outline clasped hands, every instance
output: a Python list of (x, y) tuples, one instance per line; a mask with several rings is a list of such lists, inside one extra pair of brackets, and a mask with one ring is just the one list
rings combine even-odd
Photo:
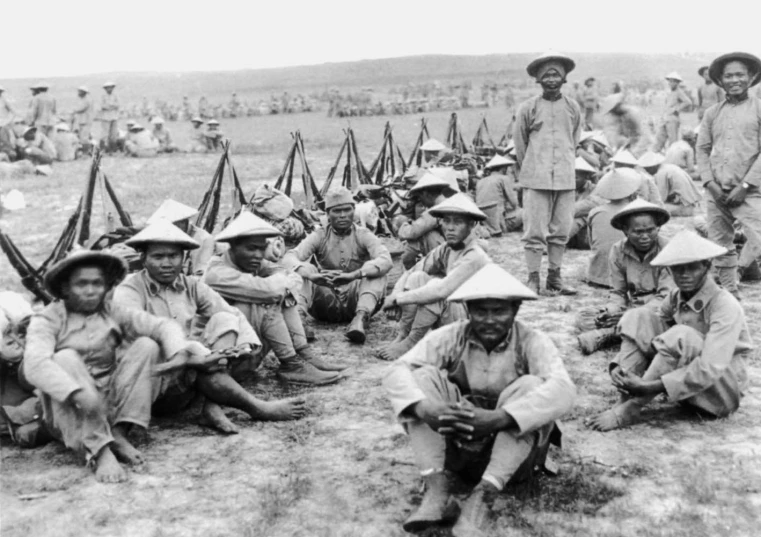
[(473, 407), (466, 407), (459, 403), (440, 403), (427, 400), (422, 400), (413, 407), (413, 414), (426, 423), (432, 429), (442, 435), (468, 441), (484, 437), (509, 428), (516, 425), (514, 419), (502, 409), (489, 410)]
[(253, 352), (253, 348), (248, 343), (212, 352), (201, 343), (194, 341), (189, 341), (185, 347), (171, 357), (167, 362), (157, 365), (153, 370), (153, 374), (157, 376), (173, 372), (179, 369), (186, 367), (199, 370), (208, 373), (221, 371), (227, 368), (229, 358), (239, 357), (249, 355)]
[(338, 287), (350, 283), (350, 282), (361, 278), (361, 270), (358, 270), (350, 272), (345, 272), (338, 270), (321, 270), (320, 272), (302, 276), (306, 279), (317, 285), (332, 288)]

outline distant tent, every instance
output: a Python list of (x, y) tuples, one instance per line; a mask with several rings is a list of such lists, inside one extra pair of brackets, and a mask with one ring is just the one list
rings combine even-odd
[(368, 174), (369, 179), (377, 185), (381, 185), (389, 177), (394, 178), (402, 174), (406, 171), (407, 167), (401, 152), (394, 139), (392, 129), (389, 122), (385, 123), (383, 144), (378, 155), (370, 167)]
[(303, 141), (299, 130), (291, 134), (293, 141), (284, 166), (273, 188), (280, 190), (292, 198), (293, 178), (294, 170), (296, 161), (299, 161), (301, 172), (302, 183), (305, 195), (305, 202), (307, 209), (312, 210), (317, 209), (317, 204), (322, 202), (323, 197), (316, 185), (312, 174), (309, 168), (305, 153)]
[(221, 202), (222, 188), (226, 171), (232, 183), (232, 198), (233, 212), (232, 216), (238, 213), (242, 207), (246, 205), (246, 199), (230, 157), (230, 140), (226, 139), (222, 142), (223, 151), (209, 187), (206, 192), (198, 209), (199, 211), (195, 225), (212, 234), (218, 220), (218, 215)]
[(420, 148), (430, 137), (427, 125), (427, 119), (423, 116), (421, 119), (421, 128), (414, 147), (407, 162), (407, 168), (414, 166), (421, 166), (422, 154)]
[(345, 132), (346, 136), (337, 158), (326, 179), (320, 191), (321, 196), (325, 196), (329, 190), (344, 155), (346, 155), (342, 176), (342, 185), (355, 193), (360, 184), (371, 184), (369, 174), (362, 162), (357, 151), (355, 136), (351, 127), (348, 127)]
[(480, 156), (493, 156), (497, 150), (496, 144), (491, 136), (485, 116), (482, 116), (482, 119), (472, 143), (473, 149), (476, 154)]
[(464, 140), (461, 127), (456, 113), (454, 111), (450, 117), (446, 139), (446, 143), (452, 150), (456, 154), (461, 155), (468, 152), (468, 148)]

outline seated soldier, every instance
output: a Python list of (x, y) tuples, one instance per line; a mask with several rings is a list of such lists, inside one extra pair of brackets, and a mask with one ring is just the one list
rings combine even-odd
[(205, 153), (209, 151), (209, 148), (205, 132), (202, 127), (204, 124), (204, 120), (200, 117), (197, 116), (190, 119), (193, 127), (190, 136), (191, 143), (188, 148), (188, 152), (195, 153)]
[(17, 158), (28, 160), (37, 165), (49, 165), (56, 159), (57, 155), (55, 147), (51, 140), (46, 136), (38, 131), (36, 127), (27, 127), (20, 138), (17, 138)]
[(191, 223), (190, 219), (198, 214), (198, 210), (171, 199), (166, 199), (145, 223), (149, 225), (159, 220), (168, 220), (198, 243), (200, 247), (189, 252), (185, 261), (184, 268), (185, 274), (193, 276), (202, 276), (210, 260), (215, 253), (216, 243), (212, 235), (205, 230)]
[(52, 139), (56, 152), (56, 159), (63, 162), (68, 161), (73, 161), (78, 157), (81, 150), (81, 146), (77, 135), (71, 132), (70, 127), (65, 123), (59, 123), (55, 128), (55, 132)]
[[(110, 300), (110, 291), (126, 276), (126, 265), (118, 257), (102, 252), (83, 250), (72, 254), (49, 269), (45, 276), (45, 287), (57, 300), (33, 316), (28, 328), (22, 370), (25, 379), (40, 392), (47, 429), (69, 448), (84, 452), (99, 482), (122, 482), (128, 477), (116, 458), (133, 465), (144, 462), (143, 455), (128, 441), (128, 433), (133, 427), (148, 428), (153, 397), (152, 367), (161, 353), (172, 361), (181, 361), (189, 367), (207, 368), (219, 360), (199, 343), (188, 341), (177, 323), (118, 305)], [(122, 345), (125, 340), (131, 343), (126, 351)]]
[(124, 149), (127, 155), (134, 157), (145, 158), (155, 157), (158, 153), (159, 143), (152, 133), (148, 131), (138, 123), (134, 123), (129, 129), (129, 132), (124, 143)]
[(711, 275), (712, 259), (724, 254), (726, 249), (698, 236), (687, 229), (676, 234), (658, 256), (652, 260), (651, 265), (668, 267), (676, 286), (661, 303), (657, 312), (647, 306), (626, 311), (619, 324), (622, 340), (621, 350), (612, 361), (609, 368), (613, 384), (622, 395), (619, 404), (587, 422), (592, 428), (603, 431), (629, 426), (638, 420), (642, 409), (660, 394), (665, 394), (669, 401), (685, 404), (716, 417), (725, 417), (737, 410), (747, 382), (746, 362), (753, 358), (753, 344), (749, 333), (743, 308), (730, 292), (718, 286)]
[(210, 119), (207, 123), (207, 129), (204, 135), (208, 150), (213, 151), (220, 150), (222, 147), (222, 141), (224, 138), (224, 134), (219, 129), (220, 123), (215, 119)]
[(576, 325), (583, 332), (577, 337), (583, 354), (589, 354), (620, 341), (616, 327), (623, 313), (629, 308), (647, 305), (656, 309), (661, 301), (674, 285), (666, 268), (650, 266), (650, 262), (656, 257), (668, 242), (659, 235), (660, 227), (670, 219), (666, 210), (643, 200), (638, 199), (631, 202), (611, 218), (611, 226), (622, 231), (626, 237), (612, 245), (609, 256), (609, 281), (611, 289), (605, 308), (585, 308), (578, 314)]
[(666, 150), (664, 162), (668, 164), (672, 164), (677, 166), (686, 172), (692, 180), (700, 180), (700, 175), (697, 169), (695, 154), (695, 147), (697, 140), (697, 131), (690, 129), (682, 129), (682, 139), (671, 144)]
[(318, 357), (308, 343), (297, 307), (296, 297), (300, 290), (303, 281), (297, 274), (285, 270), (264, 258), (268, 245), (267, 239), (282, 235), (278, 230), (250, 212), (244, 211), (217, 236), (217, 241), (230, 243), (229, 250), (221, 255), (213, 257), (204, 276), (204, 281), (231, 304), (241, 310), (262, 341), (262, 357), (272, 348), (280, 364), (277, 377), (295, 384), (325, 385), (335, 383), (343, 377), (339, 372), (347, 367), (340, 365), (332, 364)]
[(600, 181), (592, 194), (609, 201), (589, 211), (588, 229), (590, 248), (592, 252), (587, 272), (587, 283), (605, 287), (610, 285), (609, 265), (608, 261), (612, 246), (624, 237), (621, 231), (611, 225), (611, 218), (632, 201), (637, 199), (637, 192), (641, 183), (641, 175), (634, 170), (622, 168), (608, 172)]
[(398, 334), (395, 340), (379, 351), (379, 357), (385, 360), (394, 360), (412, 348), (432, 327), (449, 323), (466, 318), (467, 313), (463, 305), (445, 302), (448, 296), (478, 270), (491, 261), (480, 245), (474, 231), (479, 222), (485, 220), (485, 215), (480, 211), (466, 194), (460, 193), (449, 198), (429, 210), (431, 215), (440, 219), (442, 231), (446, 242), (436, 248), (403, 274), (396, 284), (392, 294), (385, 299), (383, 308), (400, 314)]
[(452, 533), (457, 537), (473, 537), (487, 534), (491, 504), (506, 485), (531, 478), (535, 468), (544, 466), (550, 441), (559, 446), (560, 432), (554, 422), (571, 410), (576, 390), (565, 368), (558, 349), (548, 336), (516, 319), (523, 300), (537, 300), (537, 295), (495, 264), (488, 264), (475, 274), (450, 296), (448, 300), (465, 302), (470, 318), (433, 331), (389, 367), (383, 383), (396, 415), (405, 426), (426, 490), (421, 505), (402, 525), (406, 531), (415, 532), (456, 518), (456, 508), (450, 500), (448, 471), (458, 472), (465, 480), (481, 479), (462, 506), (461, 513)]
[(638, 195), (641, 199), (663, 207), (663, 201), (653, 177), (636, 168), (639, 166), (639, 162), (628, 150), (621, 150), (611, 159), (614, 169), (631, 169), (637, 172), (641, 177), (641, 182)]
[(304, 279), (298, 301), (302, 316), (306, 317), (308, 313), (320, 320), (331, 322), (351, 322), (345, 335), (352, 342), (362, 344), (365, 340), (365, 327), (370, 317), (379, 309), (386, 290), (387, 280), (386, 276), (393, 266), (390, 254), (379, 238), (367, 229), (354, 224), (354, 198), (348, 189), (343, 187), (327, 194), (325, 198), (328, 225), (312, 232), (295, 248), (284, 255), (283, 265), (299, 274)]
[[(222, 297), (198, 279), (185, 276), (182, 272), (185, 251), (198, 248), (199, 244), (166, 220), (158, 220), (127, 241), (127, 244), (141, 253), (143, 270), (128, 276), (114, 291), (114, 301), (123, 306), (145, 311), (157, 317), (173, 319), (183, 328), (186, 337), (200, 342), (206, 347), (225, 356), (229, 363), (238, 360), (253, 360), (258, 367), (262, 357), (253, 355), (261, 346), (259, 338), (239, 310), (227, 304)], [(231, 406), (245, 412), (255, 420), (288, 420), (301, 418), (305, 413), (304, 400), (261, 401), (241, 387), (226, 370), (205, 372), (181, 369), (170, 376), (156, 378), (156, 391), (159, 395), (153, 409), (178, 410), (189, 403), (197, 391), (206, 398), (202, 414), (202, 422), (227, 434), (237, 434), (239, 429), (225, 416), (220, 405)]]
[(582, 157), (577, 157), (575, 161), (576, 197), (574, 208), (574, 220), (569, 237), (567, 248), (583, 250), (589, 250), (590, 248), (588, 237), (588, 217), (591, 210), (605, 202), (605, 200), (597, 196), (592, 194), (595, 188), (595, 181), (597, 170), (590, 165)]
[(693, 216), (695, 212), (700, 210), (700, 205), (703, 197), (693, 181), (686, 171), (673, 164), (666, 163), (662, 155), (648, 150), (639, 160), (640, 165), (646, 173), (652, 176), (659, 191), (659, 194), (671, 216)]
[(409, 195), (426, 209), (412, 221), (405, 215), (400, 215), (395, 219), (395, 223), (400, 224), (397, 230), (397, 238), (406, 242), (401, 259), (405, 269), (412, 267), (420, 259), (445, 241), (440, 229), (439, 220), (431, 215), (428, 210), (456, 193), (452, 186), (443, 179), (432, 174), (426, 174), (409, 189)]
[(173, 143), (171, 132), (166, 128), (164, 119), (160, 117), (154, 117), (151, 121), (154, 127), (152, 133), (158, 142), (159, 143), (158, 152), (161, 153), (171, 153), (176, 152), (180, 149)]
[(445, 155), (449, 150), (446, 146), (437, 140), (430, 138), (419, 147), (422, 154), (422, 158), (420, 164), (420, 168), (428, 168), (436, 166), (441, 157)]
[(484, 224), (492, 237), (498, 237), (507, 232), (520, 231), (523, 227), (523, 216), (515, 189), (515, 181), (512, 175), (508, 175), (510, 166), (514, 165), (515, 161), (496, 154), (485, 166), (485, 171), (490, 173), (479, 180), (476, 185), (475, 201), (478, 207), (483, 211), (487, 218)]

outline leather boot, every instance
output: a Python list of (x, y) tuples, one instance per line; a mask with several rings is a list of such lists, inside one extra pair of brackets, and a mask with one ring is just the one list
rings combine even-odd
[(450, 499), (448, 478), (444, 472), (438, 472), (424, 477), (426, 488), (425, 494), (419, 507), (403, 524), (403, 529), (408, 532), (420, 532), (432, 526), (440, 525), (455, 520), (457, 513), (457, 504)]
[(452, 533), (454, 537), (486, 537), (490, 528), (492, 520), (491, 506), (499, 492), (495, 487), (482, 481), (472, 492), (462, 506), (460, 516), (452, 529)]
[(303, 361), (321, 371), (326, 371), (331, 372), (342, 371), (348, 368), (348, 365), (340, 362), (329, 362), (318, 356), (313, 347), (307, 347), (296, 352)]
[(280, 361), (282, 362), (277, 372), (277, 376), (283, 380), (293, 384), (320, 386), (332, 384), (343, 378), (341, 373), (321, 371), (311, 364), (298, 357), (294, 357), (293, 359)]
[(546, 283), (546, 288), (548, 292), (552, 292), (567, 296), (572, 296), (577, 294), (577, 290), (573, 288), (564, 286), (562, 280), (560, 268), (556, 269), (548, 269), (548, 273)]
[(607, 348), (620, 341), (620, 337), (616, 333), (616, 327), (588, 331), (581, 334), (577, 338), (583, 354), (588, 355), (601, 349)]
[(530, 272), (527, 283), (528, 288), (535, 292), (538, 296), (540, 291), (540, 277), (539, 272)]
[(365, 327), (368, 317), (367, 311), (358, 311), (351, 323), (345, 335), (347, 339), (353, 343), (362, 344), (364, 343), (366, 338), (365, 333)]

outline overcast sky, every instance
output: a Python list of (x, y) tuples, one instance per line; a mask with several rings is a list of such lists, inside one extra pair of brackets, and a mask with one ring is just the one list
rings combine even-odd
[(755, 2), (714, 5), (709, 11), (698, 2), (641, 0), (618, 2), (594, 0), (506, 0), (494, 1), (346, 0), (192, 1), (138, 0), (5, 0), (1, 9), (3, 56), (0, 78), (63, 76), (116, 71), (201, 71), (288, 66), (434, 53), (445, 54), (480, 54), (541, 51), (549, 48), (571, 52), (697, 52), (743, 50), (758, 53), (760, 48), (758, 24), (760, 8)]

